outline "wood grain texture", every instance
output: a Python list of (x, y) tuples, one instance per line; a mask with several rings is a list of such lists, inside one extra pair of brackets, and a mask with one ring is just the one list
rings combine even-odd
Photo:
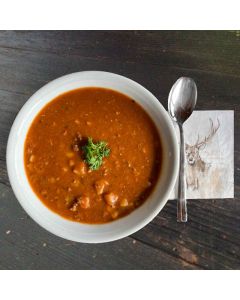
[[(15, 31), (0, 31), (0, 213), (0, 269), (240, 269), (240, 141), (240, 37), (233, 31), (98, 31)], [(52, 235), (37, 225), (21, 208), (12, 192), (7, 176), (5, 156), (7, 140), (10, 128), (18, 111), (31, 95), (45, 83), (62, 75), (82, 70), (102, 70), (118, 73), (137, 81), (148, 89), (167, 107), (168, 92), (176, 79), (181, 76), (189, 76), (194, 78), (197, 84), (199, 93), (197, 110), (231, 109), (235, 111), (235, 199), (197, 200), (189, 201), (189, 223), (180, 225), (176, 221), (176, 201), (169, 201), (162, 211), (148, 226), (131, 236), (115, 242), (97, 245), (80, 244), (67, 241)]]

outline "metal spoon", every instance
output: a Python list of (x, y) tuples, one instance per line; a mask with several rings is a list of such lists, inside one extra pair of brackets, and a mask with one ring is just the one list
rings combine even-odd
[(185, 166), (185, 148), (183, 128), (183, 124), (189, 117), (192, 113), (195, 107), (197, 99), (197, 88), (195, 83), (193, 79), (186, 77), (180, 77), (175, 83), (172, 87), (168, 99), (168, 110), (170, 115), (174, 121), (178, 124), (180, 135), (180, 155), (179, 178), (178, 190), (177, 211), (177, 222), (187, 222), (187, 214), (186, 191)]

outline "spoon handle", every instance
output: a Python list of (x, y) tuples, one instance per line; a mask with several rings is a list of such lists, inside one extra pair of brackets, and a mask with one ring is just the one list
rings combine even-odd
[(186, 192), (186, 188), (185, 169), (185, 146), (183, 128), (182, 124), (179, 124), (180, 138), (180, 157), (179, 176), (178, 191), (177, 210), (177, 221), (180, 222), (187, 222), (187, 211)]

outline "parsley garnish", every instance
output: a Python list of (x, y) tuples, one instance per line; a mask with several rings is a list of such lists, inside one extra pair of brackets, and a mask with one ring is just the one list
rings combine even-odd
[(107, 147), (107, 143), (105, 141), (101, 141), (94, 143), (92, 139), (93, 138), (88, 138), (87, 144), (82, 147), (85, 157), (85, 161), (88, 165), (91, 170), (97, 170), (102, 164), (104, 156), (105, 157), (109, 156), (110, 153), (110, 149)]

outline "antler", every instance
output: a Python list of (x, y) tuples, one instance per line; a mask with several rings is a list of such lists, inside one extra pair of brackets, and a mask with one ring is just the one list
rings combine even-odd
[(219, 128), (220, 127), (220, 123), (218, 117), (217, 120), (217, 126), (214, 127), (213, 122), (211, 118), (209, 118), (210, 124), (210, 132), (208, 136), (204, 138), (205, 139), (199, 142), (199, 134), (198, 137), (197, 141), (195, 145), (198, 147), (203, 146), (201, 145), (206, 145), (209, 141), (215, 134)]
[(198, 137), (196, 142), (195, 145), (198, 145), (200, 137), (198, 133)]

